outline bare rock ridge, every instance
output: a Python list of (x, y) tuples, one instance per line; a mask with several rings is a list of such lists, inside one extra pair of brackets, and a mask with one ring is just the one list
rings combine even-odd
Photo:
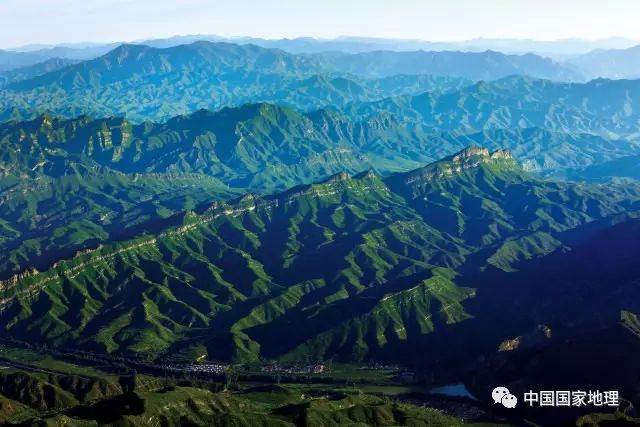
[(448, 159), (456, 163), (461, 163), (471, 159), (477, 157), (488, 159), (514, 159), (510, 151), (502, 149), (499, 149), (491, 153), (487, 148), (483, 148), (475, 146), (470, 146), (452, 156)]
[(408, 173), (404, 175), (406, 184), (410, 184), (416, 182), (425, 182), (450, 177), (467, 170), (476, 168), (483, 164), (496, 163), (507, 161), (506, 165), (511, 166), (516, 164), (510, 151), (502, 149), (491, 152), (486, 148), (474, 146), (469, 146), (461, 151), (440, 161), (431, 164), (423, 168)]

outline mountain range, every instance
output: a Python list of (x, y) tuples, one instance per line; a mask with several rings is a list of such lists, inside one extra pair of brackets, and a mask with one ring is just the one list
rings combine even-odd
[(601, 77), (605, 77), (617, 79), (636, 79), (640, 77), (638, 70), (640, 63), (640, 45), (621, 49), (597, 49), (585, 54), (569, 60), (568, 62), (582, 71), (584, 75), (592, 78)]
[[(375, 39), (227, 40), (215, 37), (188, 36), (129, 44), (41, 47), (0, 54), (0, 421), (34, 426), (56, 423), (140, 425), (156, 416), (164, 423), (242, 425), (428, 424), (457, 425), (472, 420), (558, 425), (597, 425), (610, 418), (631, 420), (639, 398), (640, 306), (637, 256), (640, 233), (640, 83), (633, 71), (638, 51), (629, 41), (612, 39), (585, 53), (589, 45), (572, 39), (553, 46), (529, 41), (477, 40), (454, 45), (469, 51), (450, 51), (447, 44)], [(498, 382), (520, 396), (529, 390), (618, 389), (624, 401), (615, 414), (593, 415), (564, 407), (547, 413), (523, 404), (513, 411), (484, 402)], [(427, 392), (378, 397), (367, 394), (380, 385)], [(465, 397), (434, 399), (432, 386), (462, 387)], [(554, 60), (527, 50), (551, 48)], [(90, 370), (100, 368), (123, 375), (118, 379)], [(451, 417), (412, 404), (442, 408)], [(484, 45), (502, 47), (503, 52), (476, 48)], [(375, 388), (356, 392), (356, 382)]]
[[(635, 80), (595, 80), (582, 84), (552, 82), (543, 78), (562, 72), (552, 62), (531, 56), (506, 56), (495, 52), (473, 53), (437, 52), (373, 52), (358, 54), (327, 53), (312, 55), (293, 55), (280, 50), (220, 43), (199, 42), (163, 49), (125, 44), (97, 59), (69, 65), (66, 61), (56, 61), (4, 74), (5, 86), (0, 89), (0, 118), (6, 120), (32, 118), (44, 112), (73, 117), (83, 114), (98, 116), (126, 115), (132, 121), (166, 120), (179, 114), (187, 114), (202, 108), (213, 109), (259, 102), (270, 102), (306, 111), (323, 108), (331, 108), (356, 114), (370, 107), (375, 115), (382, 108), (392, 108), (408, 117), (415, 115), (410, 97), (425, 95), (435, 109), (416, 113), (431, 125), (443, 126), (433, 120), (449, 120), (446, 110), (464, 106), (455, 111), (454, 117), (462, 115), (461, 123), (447, 123), (448, 127), (468, 127), (466, 114), (480, 114), (481, 120), (491, 120), (483, 126), (540, 127), (548, 121), (554, 129), (595, 133), (605, 128), (612, 135), (634, 133), (638, 86)], [(477, 129), (482, 125), (471, 123)]]
[[(474, 322), (467, 305), (483, 292), (480, 282), (474, 283), (472, 277), (488, 269), (508, 275), (537, 258), (574, 247), (607, 224), (620, 223), (640, 209), (639, 185), (593, 185), (547, 182), (523, 171), (507, 152), (471, 147), (426, 167), (382, 179), (372, 172), (355, 175), (338, 174), (321, 183), (297, 187), (265, 198), (249, 194), (230, 202), (217, 202), (198, 213), (187, 213), (180, 223), (129, 240), (101, 246), (60, 261), (44, 272), (28, 272), (2, 282), (2, 327), (10, 337), (109, 352), (208, 354), (211, 358), (252, 361), (259, 357), (298, 358), (305, 355), (321, 359), (336, 357), (346, 360), (398, 359), (398, 347), (461, 323)], [(290, 324), (306, 325), (291, 331)], [(274, 332), (289, 328), (286, 336)]]
[[(107, 115), (126, 114), (133, 120), (163, 119), (205, 108), (215, 109), (224, 106), (238, 106), (248, 102), (275, 102), (305, 110), (332, 105), (345, 105), (352, 102), (374, 100), (392, 96), (425, 91), (458, 88), (469, 82), (461, 78), (403, 74), (377, 78), (345, 76), (329, 60), (290, 54), (278, 50), (228, 44), (200, 43), (164, 49), (124, 45), (102, 57), (11, 84), (2, 89), (2, 118), (28, 117), (34, 113), (48, 111), (69, 116), (82, 114)], [(61, 97), (46, 97), (55, 92)]]
[[(479, 52), (490, 50), (511, 54), (532, 53), (560, 60), (588, 53), (594, 50), (624, 49), (637, 45), (638, 41), (618, 37), (596, 40), (568, 39), (551, 41), (516, 39), (499, 39), (479, 38), (457, 42), (437, 42), (418, 40), (391, 39), (368, 37), (340, 37), (333, 39), (321, 39), (310, 37), (300, 37), (288, 39), (264, 39), (253, 37), (225, 37), (213, 35), (187, 35), (165, 38), (138, 40), (133, 43), (163, 48), (187, 44), (199, 41), (222, 42), (238, 44), (252, 44), (262, 47), (279, 49), (292, 53), (308, 53), (331, 52), (358, 53), (384, 50), (389, 51), (448, 51)], [(75, 59), (91, 59), (101, 55), (123, 43), (65, 43), (56, 45), (30, 45), (7, 49), (10, 52), (31, 54), (34, 60), (57, 57)]]
[[(470, 95), (455, 93), (434, 100), (432, 95), (393, 99), (390, 103), (367, 105), (345, 115), (334, 111), (320, 110), (306, 113), (270, 104), (252, 104), (215, 111), (202, 110), (161, 123), (147, 122), (137, 125), (124, 118), (93, 119), (89, 115), (67, 120), (45, 114), (32, 120), (0, 125), (2, 191), (0, 207), (3, 235), (0, 245), (4, 250), (0, 260), (4, 276), (28, 266), (45, 267), (62, 251), (68, 254), (98, 242), (103, 242), (129, 235), (149, 223), (192, 209), (211, 199), (224, 200), (247, 191), (263, 194), (317, 181), (343, 171), (350, 173), (371, 170), (382, 175), (410, 170), (472, 145), (494, 149), (510, 149), (527, 170), (549, 175), (565, 176), (575, 169), (602, 164), (639, 153), (637, 142), (603, 135), (584, 133), (594, 128), (581, 128), (588, 120), (565, 120), (557, 106), (545, 120), (530, 105), (520, 109), (545, 127), (512, 127), (488, 112), (485, 120), (476, 110), (473, 122), (449, 110), (451, 105), (460, 105), (460, 98), (486, 97), (489, 92), (482, 85)], [(494, 105), (506, 115), (507, 103), (492, 95)], [(432, 118), (445, 118), (453, 122), (428, 122)], [(437, 114), (423, 110), (434, 107), (443, 110)], [(483, 99), (472, 102), (487, 105)], [(544, 108), (550, 108), (543, 102), (537, 102)]]

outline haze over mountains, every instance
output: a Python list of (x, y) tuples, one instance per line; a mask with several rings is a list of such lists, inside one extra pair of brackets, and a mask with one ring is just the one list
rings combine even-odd
[(139, 40), (132, 43), (113, 43), (105, 44), (91, 43), (83, 44), (79, 43), (54, 46), (40, 45), (0, 50), (0, 72), (32, 65), (52, 59), (87, 60), (101, 56), (123, 44), (134, 44), (160, 48), (169, 48), (201, 41), (256, 46), (279, 49), (292, 54), (320, 54), (330, 52), (349, 54), (359, 54), (371, 52), (448, 52), (479, 53), (491, 51), (503, 53), (507, 55), (522, 55), (531, 54), (552, 59), (560, 65), (572, 69), (573, 73), (562, 77), (583, 80), (599, 77), (615, 78), (624, 77), (634, 77), (632, 67), (620, 62), (621, 68), (616, 68), (612, 65), (608, 68), (596, 67), (588, 61), (594, 54), (614, 56), (620, 61), (626, 60), (637, 61), (638, 54), (633, 50), (640, 42), (621, 38), (614, 38), (592, 41), (573, 39), (554, 41), (517, 40), (503, 39), (477, 39), (459, 42), (431, 42), (415, 40), (403, 40), (345, 37), (329, 40), (306, 38), (271, 40), (246, 37), (226, 38), (218, 36), (194, 35), (192, 36), (180, 36), (164, 39)]
[[(295, 106), (307, 109), (340, 101), (321, 97), (343, 97), (343, 104), (355, 101), (379, 99), (390, 96), (429, 90), (444, 90), (461, 86), (461, 80), (492, 80), (514, 74), (530, 74), (543, 78), (571, 78), (572, 72), (536, 55), (510, 56), (492, 52), (481, 53), (375, 52), (354, 55), (335, 53), (296, 55), (279, 50), (219, 43), (197, 42), (192, 44), (163, 49), (134, 45), (123, 45), (99, 58), (40, 75), (33, 70), (24, 72), (31, 78), (9, 84), (2, 89), (4, 117), (11, 108), (25, 111), (49, 109), (57, 113), (66, 108), (67, 114), (92, 113), (103, 115), (128, 113), (114, 100), (109, 100), (110, 93), (121, 99), (131, 95), (144, 97), (146, 108), (152, 108), (154, 94), (158, 108), (174, 108), (163, 116), (151, 114), (144, 118), (156, 119), (193, 111), (199, 107), (216, 108), (225, 105), (268, 100), (281, 101), (287, 92), (294, 91), (313, 96), (319, 91), (320, 100), (300, 99)], [(106, 105), (103, 109), (87, 103), (93, 95), (95, 104)], [(64, 97), (50, 98), (47, 94), (64, 92)], [(188, 111), (177, 109), (186, 102)], [(82, 104), (78, 105), (77, 97), (82, 99)], [(56, 107), (55, 102), (65, 103)]]
[[(595, 77), (633, 78), (638, 50), (634, 48), (616, 51), (595, 51), (564, 62), (555, 61), (532, 54), (515, 55), (489, 51), (480, 52), (372, 51), (357, 53), (328, 52), (296, 54), (277, 49), (217, 42), (198, 41), (191, 44), (157, 48), (141, 45), (120, 45), (95, 59), (81, 61), (72, 55), (66, 58), (37, 59), (35, 64), (0, 73), (0, 120), (32, 118), (44, 112), (71, 117), (86, 114), (97, 116), (125, 115), (133, 121), (166, 120), (176, 115), (190, 113), (202, 108), (213, 109), (253, 102), (272, 102), (308, 111), (316, 108), (334, 107), (343, 108), (350, 104), (372, 101), (403, 95), (414, 95), (426, 92), (447, 92), (469, 86), (475, 81), (492, 81), (515, 75), (525, 76), (557, 82), (584, 82)], [(599, 86), (606, 90), (608, 82), (569, 86), (576, 92)], [(634, 82), (619, 83), (618, 89), (625, 85), (633, 86)], [(20, 55), (37, 55), (31, 52), (19, 52)], [(553, 99), (544, 99), (550, 104), (558, 101)], [(529, 88), (520, 87), (514, 89), (522, 91)]]
[[(292, 53), (314, 53), (331, 51), (349, 53), (360, 53), (370, 51), (466, 51), (470, 52), (492, 50), (514, 54), (534, 53), (559, 59), (584, 54), (597, 49), (625, 49), (637, 45), (640, 41), (619, 37), (614, 37), (597, 40), (585, 40), (577, 38), (551, 41), (543, 41), (520, 39), (502, 39), (480, 38), (465, 41), (449, 42), (438, 42), (419, 40), (410, 40), (344, 36), (333, 39), (321, 39), (310, 37), (301, 37), (289, 39), (265, 39), (253, 37), (227, 37), (212, 35), (186, 35), (166, 38), (135, 40), (130, 43), (162, 48), (192, 43), (198, 41), (225, 42), (237, 44), (251, 44), (267, 48), (277, 48)], [(5, 46), (4, 50), (53, 57), (70, 57), (87, 59), (101, 55), (123, 43), (69, 43), (54, 45), (41, 44), (9, 48)]]

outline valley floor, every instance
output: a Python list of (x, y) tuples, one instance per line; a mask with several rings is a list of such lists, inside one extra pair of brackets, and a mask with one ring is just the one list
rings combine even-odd
[[(425, 382), (414, 379), (415, 375), (398, 366), (337, 364), (333, 365), (304, 364), (290, 365), (269, 364), (229, 365), (203, 361), (197, 364), (180, 361), (163, 363), (80, 352), (66, 352), (0, 345), (0, 425), (43, 426), (89, 426), (100, 425), (145, 426), (149, 425), (230, 426), (367, 426), (458, 426), (467, 425), (479, 427), (521, 425), (536, 425), (501, 412), (480, 399), (460, 396), (463, 385), (434, 389)], [(634, 425), (640, 420), (617, 414), (592, 414), (578, 420), (576, 426)]]
[(217, 425), (307, 426), (360, 425), (427, 425), (454, 426), (466, 424), (480, 426), (507, 425), (488, 412), (480, 402), (469, 399), (427, 394), (423, 388), (400, 381), (402, 370), (393, 366), (362, 366), (338, 365), (323, 373), (303, 372), (307, 367), (241, 366), (226, 366), (222, 372), (213, 373), (174, 363), (171, 375), (167, 370), (161, 375), (159, 365), (133, 360), (96, 356), (91, 363), (87, 354), (81, 364), (60, 360), (42, 352), (3, 346), (0, 352), (0, 423), (7, 425), (64, 425), (75, 426), (98, 425)]

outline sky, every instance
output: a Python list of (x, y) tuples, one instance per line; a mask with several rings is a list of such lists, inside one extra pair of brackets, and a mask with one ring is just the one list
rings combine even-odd
[(248, 36), (271, 38), (358, 36), (443, 41), (457, 41), (475, 38), (511, 38), (545, 40), (572, 38), (597, 39), (612, 37), (640, 38), (640, 0), (347, 0), (41, 0), (0, 0), (0, 47), (15, 47), (30, 44), (130, 41), (190, 34), (212, 34), (224, 36)]

